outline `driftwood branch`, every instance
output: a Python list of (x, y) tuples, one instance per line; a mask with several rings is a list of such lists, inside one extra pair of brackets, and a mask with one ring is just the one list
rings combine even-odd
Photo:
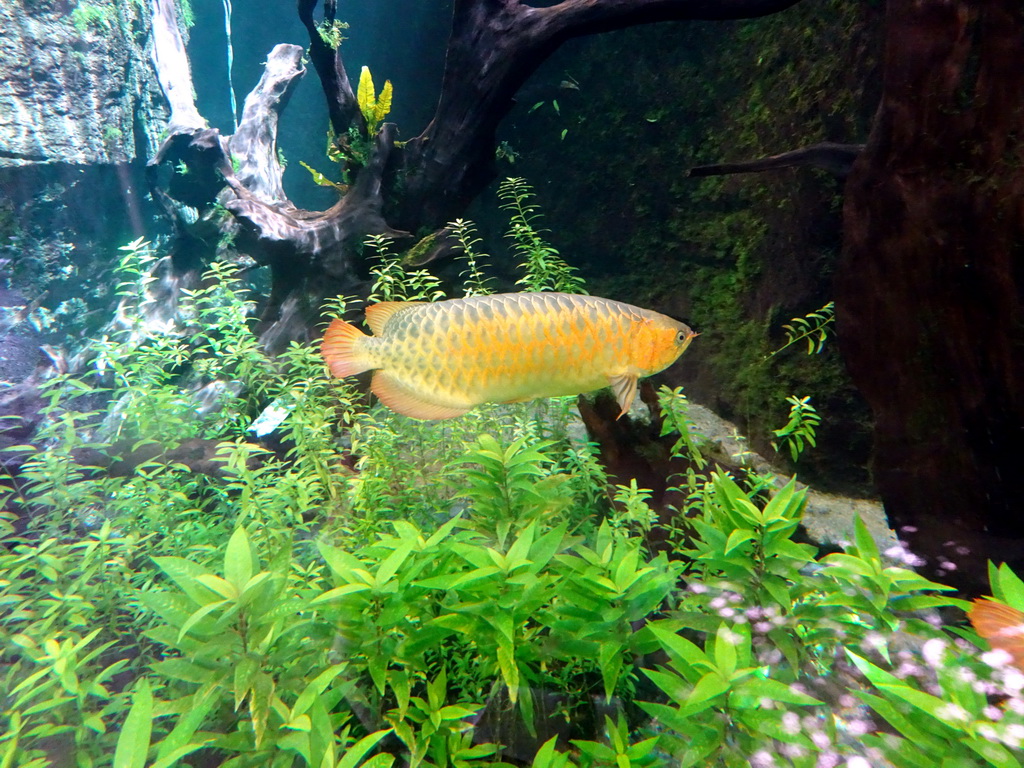
[(700, 177), (761, 172), (790, 167), (812, 167), (825, 171), (842, 180), (848, 176), (856, 159), (864, 149), (864, 144), (844, 144), (825, 142), (761, 159), (732, 163), (713, 164), (691, 168), (687, 175), (693, 177)]
[(163, 0), (153, 0), (152, 36), (153, 46), (151, 58), (161, 87), (168, 101), (171, 111), (167, 132), (174, 134), (200, 130), (209, 127), (198, 111), (193, 98), (193, 85), (188, 57), (179, 29), (174, 3)]
[[(343, 135), (354, 120), (362, 121), (355, 96), (340, 54), (340, 49), (331, 47), (322, 37), (313, 16), (318, 0), (298, 0), (298, 15), (306, 29), (310, 40), (310, 59), (319, 77), (326, 101), (330, 123), (335, 135)], [(325, 0), (324, 22), (331, 25), (335, 20), (336, 0)]]
[(394, 125), (385, 125), (376, 138), (370, 162), (361, 170), (346, 196), (328, 210), (320, 212), (298, 209), (285, 198), (269, 201), (262, 199), (232, 173), (225, 177), (234, 197), (226, 201), (225, 206), (253, 228), (258, 238), (264, 241), (290, 244), (294, 249), (291, 259), (303, 255), (317, 257), (324, 272), (332, 278), (346, 278), (351, 268), (346, 246), (352, 247), (362, 242), (368, 234), (384, 233), (395, 239), (409, 239), (409, 233), (391, 229), (384, 220), (382, 212), (382, 180), (389, 156), (394, 146)]

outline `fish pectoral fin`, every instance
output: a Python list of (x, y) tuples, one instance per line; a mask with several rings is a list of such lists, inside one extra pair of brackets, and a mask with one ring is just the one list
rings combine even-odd
[(443, 405), (432, 402), (412, 391), (382, 370), (374, 371), (370, 389), (386, 407), (398, 413), (421, 420), (438, 420), (456, 417), (465, 413), (470, 409)]
[(624, 374), (611, 377), (610, 382), (611, 387), (621, 410), (617, 419), (620, 418), (629, 411), (637, 393), (638, 383), (638, 376), (633, 374)]

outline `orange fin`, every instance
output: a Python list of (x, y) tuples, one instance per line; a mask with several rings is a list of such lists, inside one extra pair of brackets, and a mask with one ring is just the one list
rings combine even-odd
[(422, 420), (438, 420), (456, 417), (465, 413), (470, 409), (447, 406), (433, 403), (412, 392), (382, 370), (378, 370), (374, 373), (371, 385), (371, 390), (385, 406), (394, 411), (403, 415)]
[(407, 302), (392, 302), (381, 302), (370, 306), (365, 310), (366, 321), (372, 332), (376, 336), (382, 335), (387, 322), (393, 314), (407, 307), (425, 303), (417, 301)]
[(992, 649), (1002, 649), (1011, 655), (1014, 666), (1024, 671), (1024, 613), (1012, 607), (991, 599), (975, 599), (967, 616), (978, 634), (989, 642)]
[(331, 372), (334, 376), (341, 378), (359, 373), (373, 367), (361, 354), (361, 340), (369, 338), (354, 326), (340, 319), (336, 319), (331, 322), (324, 335), (321, 346), (321, 353)]
[(621, 410), (617, 419), (620, 418), (629, 411), (636, 396), (638, 385), (638, 375), (624, 374), (612, 377), (609, 381)]

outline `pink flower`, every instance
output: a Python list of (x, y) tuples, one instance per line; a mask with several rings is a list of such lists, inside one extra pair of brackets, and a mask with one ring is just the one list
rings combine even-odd
[(783, 714), (781, 720), (781, 724), (783, 731), (792, 735), (800, 732), (800, 719), (798, 714), (790, 711)]
[(983, 709), (983, 713), (989, 720), (996, 721), (1000, 720), (1004, 714), (997, 706), (989, 705)]
[(872, 731), (873, 725), (871, 722), (863, 719), (853, 719), (846, 722), (846, 729), (849, 734), (853, 736), (862, 736)]
[(827, 734), (821, 731), (814, 731), (811, 735), (811, 739), (814, 744), (819, 750), (823, 750), (831, 745), (831, 742)]

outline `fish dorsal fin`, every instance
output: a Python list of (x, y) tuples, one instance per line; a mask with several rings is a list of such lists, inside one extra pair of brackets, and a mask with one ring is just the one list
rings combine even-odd
[(456, 417), (465, 413), (470, 409), (442, 405), (431, 402), (412, 392), (383, 370), (375, 370), (370, 389), (386, 407), (398, 413), (421, 420), (438, 420)]
[(366, 321), (372, 332), (376, 336), (381, 336), (388, 320), (396, 313), (405, 308), (420, 304), (427, 303), (418, 301), (408, 302), (400, 302), (390, 301), (377, 303), (368, 307), (365, 311)]
[(634, 374), (624, 374), (616, 376), (610, 378), (610, 385), (614, 393), (621, 410), (617, 419), (620, 418), (629, 411), (636, 396), (638, 385), (638, 376)]

